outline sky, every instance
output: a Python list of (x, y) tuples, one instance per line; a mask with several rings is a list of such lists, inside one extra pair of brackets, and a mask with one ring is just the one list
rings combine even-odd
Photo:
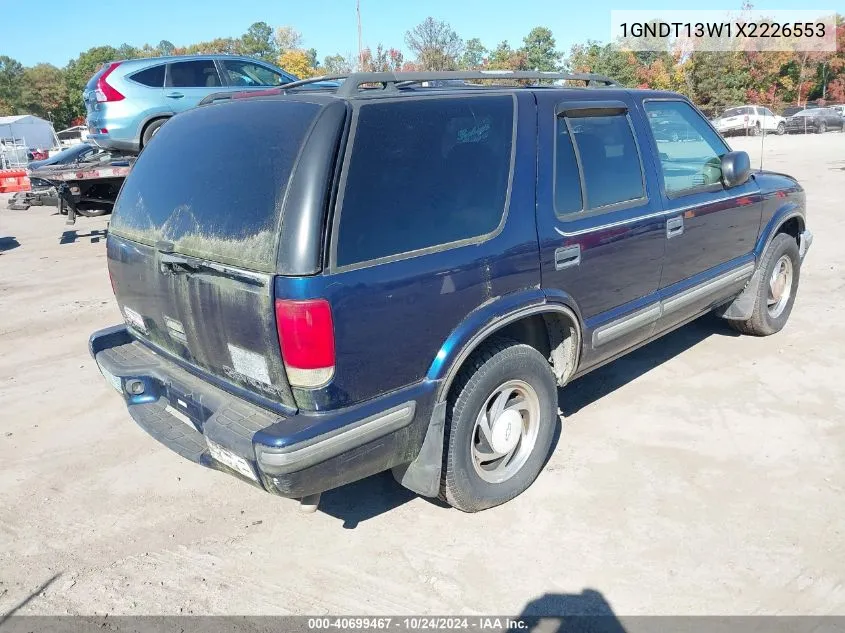
[[(121, 0), (111, 3), (98, 2), (77, 4), (79, 12), (74, 16), (66, 0), (40, 0), (36, 14), (30, 0), (0, 0), (0, 55), (7, 55), (28, 66), (41, 62), (62, 66), (81, 52), (96, 45), (145, 44), (168, 40), (178, 46), (219, 37), (239, 37), (253, 22), (264, 21), (274, 27), (290, 24), (303, 34), (305, 48), (316, 48), (320, 60), (331, 54), (354, 54), (357, 50), (355, 0), (169, 0)], [(559, 50), (568, 51), (571, 44), (589, 39), (608, 41), (610, 34), (610, 10), (623, 8), (668, 9), (687, 8), (676, 0), (580, 0), (360, 0), (364, 45), (401, 48), (408, 58), (404, 33), (429, 16), (448, 22), (463, 39), (478, 37), (490, 49), (505, 39), (516, 48), (532, 27), (545, 26), (552, 30)], [(755, 9), (800, 9), (806, 6), (805, 0), (767, 0), (753, 2)], [(708, 0), (707, 9), (738, 10), (742, 0)], [(819, 0), (814, 6), (843, 10), (844, 0)], [(50, 21), (43, 29), (34, 28), (33, 21), (39, 15)], [(66, 20), (53, 21), (60, 15), (66, 16)]]

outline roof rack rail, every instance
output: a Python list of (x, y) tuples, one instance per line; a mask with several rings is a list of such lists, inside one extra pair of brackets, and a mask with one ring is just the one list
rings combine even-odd
[(369, 84), (382, 84), (383, 89), (391, 90), (414, 84), (432, 81), (491, 80), (499, 79), (510, 80), (533, 80), (582, 81), (589, 87), (599, 84), (606, 87), (619, 86), (617, 82), (603, 75), (587, 73), (570, 73), (531, 71), (483, 70), (481, 71), (446, 71), (424, 72), (395, 72), (353, 73), (347, 76), (337, 91), (338, 96), (352, 96), (361, 91), (361, 86)]
[(361, 87), (372, 84), (381, 84), (383, 90), (397, 90), (415, 84), (440, 81), (493, 80), (497, 79), (510, 80), (523, 80), (584, 81), (587, 87), (593, 87), (597, 85), (604, 87), (620, 87), (617, 82), (604, 75), (588, 73), (569, 73), (534, 71), (484, 70), (480, 71), (389, 72), (356, 72), (348, 74), (332, 74), (294, 81), (277, 87), (267, 88), (246, 89), (242, 91), (212, 93), (201, 100), (200, 105), (245, 97), (285, 93), (291, 89), (331, 81), (343, 81), (337, 88), (327, 87), (336, 90), (337, 96), (350, 97), (371, 89)]
[(337, 91), (340, 96), (352, 95), (360, 90), (361, 85), (374, 84), (382, 84), (385, 89), (400, 88), (404, 86), (431, 81), (489, 80), (493, 79), (520, 80), (558, 80), (583, 81), (589, 86), (595, 83), (607, 86), (621, 86), (616, 81), (604, 75), (588, 73), (567, 73), (535, 71), (488, 70), (490, 71), (432, 71), (410, 72), (356, 72), (345, 75), (341, 74), (327, 75), (299, 80), (280, 86), (281, 91), (310, 84), (331, 81), (343, 81)]

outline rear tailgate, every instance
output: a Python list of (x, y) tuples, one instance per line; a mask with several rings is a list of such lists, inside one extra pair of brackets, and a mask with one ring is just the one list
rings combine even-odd
[(273, 277), (275, 271), (282, 204), (297, 156), (321, 106), (305, 102), (255, 101), (198, 108), (173, 118), (141, 153), (117, 200), (108, 237), (108, 260), (116, 297), (126, 320), (137, 337), (193, 366), (196, 372), (214, 377), (224, 388), (227, 384), (267, 401), (295, 407), (281, 357), (274, 312)]

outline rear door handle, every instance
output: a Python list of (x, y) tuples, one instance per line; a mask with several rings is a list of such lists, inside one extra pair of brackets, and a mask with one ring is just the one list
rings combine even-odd
[(172, 92), (168, 94), (167, 93), (166, 97), (176, 99), (184, 97), (183, 93), (176, 92)]
[(668, 239), (682, 235), (684, 231), (684, 224), (682, 216), (677, 216), (667, 220), (666, 227), (666, 233)]
[(554, 253), (555, 259), (555, 269), (559, 270), (574, 266), (578, 266), (580, 264), (581, 256), (581, 250), (580, 243), (572, 246), (557, 248)]

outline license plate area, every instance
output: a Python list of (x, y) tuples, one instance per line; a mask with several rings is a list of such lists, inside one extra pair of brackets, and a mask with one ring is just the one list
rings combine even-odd
[(166, 399), (168, 403), (167, 409), (169, 413), (178, 419), (197, 430), (201, 430), (202, 425), (207, 416), (203, 408), (199, 404), (195, 402), (191, 394), (172, 383), (166, 386)]
[(245, 476), (254, 481), (259, 482), (252, 465), (246, 459), (235, 454), (209, 439), (207, 437), (206, 440), (211, 456), (217, 461), (231, 469)]

